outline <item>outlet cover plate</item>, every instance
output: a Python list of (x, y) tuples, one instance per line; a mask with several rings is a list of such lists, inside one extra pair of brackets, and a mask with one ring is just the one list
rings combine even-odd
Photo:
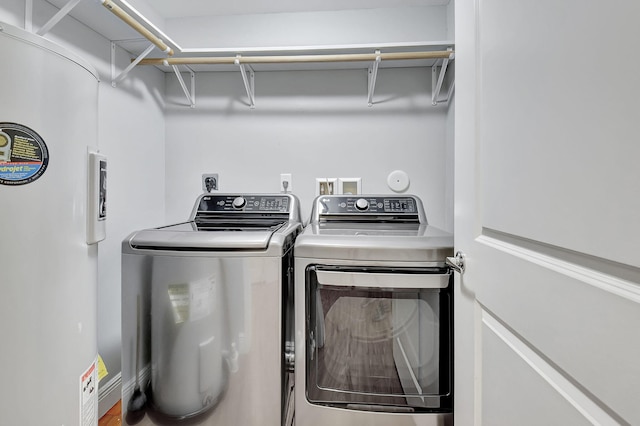
[(212, 173), (208, 174), (202, 174), (202, 188), (203, 192), (210, 192), (215, 190), (217, 191), (219, 187), (219, 178), (217, 173)]
[(315, 190), (316, 196), (323, 195), (329, 195), (338, 194), (338, 184), (337, 186), (338, 178), (316, 178), (316, 188)]
[(362, 193), (362, 178), (338, 178), (338, 194), (352, 194), (354, 195)]

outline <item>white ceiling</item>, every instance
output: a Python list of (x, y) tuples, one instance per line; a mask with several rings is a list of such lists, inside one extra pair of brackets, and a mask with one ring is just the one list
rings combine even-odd
[(447, 5), (451, 0), (228, 0), (224, 1), (216, 0), (148, 0), (149, 4), (164, 18), (177, 18), (193, 16), (216, 15), (258, 14), (267, 13), (302, 12), (383, 8), (390, 8), (416, 6)]

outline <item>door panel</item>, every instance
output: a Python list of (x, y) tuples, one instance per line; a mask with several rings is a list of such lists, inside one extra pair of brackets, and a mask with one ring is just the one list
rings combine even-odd
[(455, 198), (455, 248), (466, 253), (466, 272), (455, 281), (455, 422), (460, 425), (593, 424), (640, 424), (640, 409), (635, 388), (640, 381), (640, 341), (637, 330), (640, 319), (640, 198), (640, 170), (635, 163), (640, 156), (637, 138), (640, 128), (638, 61), (631, 52), (640, 35), (640, 3), (634, 2), (487, 0), (456, 0)]
[[(589, 425), (590, 421), (565, 398), (543, 376), (510, 346), (502, 339), (508, 339), (509, 333), (501, 334), (499, 330), (483, 324), (483, 352), (482, 356), (483, 384), (483, 405), (482, 416), (483, 424), (495, 426)], [(512, 374), (502, 374), (505, 370)], [(512, 391), (519, 388), (518, 392)]]
[[(640, 108), (636, 97), (640, 94), (639, 64), (625, 53), (636, 49), (639, 32), (640, 2), (600, 2), (576, 0), (557, 2), (534, 2), (503, 0), (483, 0), (479, 12), (479, 73), (481, 94), (479, 101), (483, 214), (483, 227), (527, 238), (572, 250), (640, 267), (640, 223), (636, 214), (640, 209), (640, 195), (640, 181), (637, 177), (637, 162), (640, 157)], [(617, 56), (620, 62), (599, 61), (593, 52), (607, 52), (604, 57)]]
[[(639, 419), (635, 387), (640, 377), (640, 341), (638, 334), (640, 293), (636, 285), (556, 258), (495, 239), (484, 236), (477, 239), (478, 249), (475, 255), (483, 260), (475, 268), (483, 280), (476, 295), (484, 310), (489, 311), (545, 359), (553, 365), (559, 374), (568, 377), (569, 381), (588, 390), (592, 397), (606, 405), (610, 411), (628, 419)], [(486, 342), (482, 339), (483, 354)]]

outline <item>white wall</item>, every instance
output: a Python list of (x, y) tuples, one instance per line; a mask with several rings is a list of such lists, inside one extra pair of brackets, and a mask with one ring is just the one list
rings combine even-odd
[[(97, 70), (100, 76), (99, 93), (99, 129), (98, 140), (100, 149), (108, 158), (108, 210), (107, 239), (99, 244), (98, 317), (98, 349), (105, 362), (110, 374), (101, 382), (101, 386), (118, 377), (121, 368), (120, 337), (120, 244), (127, 234), (136, 229), (157, 225), (164, 223), (164, 125), (163, 110), (164, 74), (154, 68), (136, 69), (117, 89), (110, 85), (110, 44), (108, 40), (72, 18), (67, 16), (45, 37), (65, 46), (90, 62)], [(24, 29), (24, 0), (7, 0), (0, 3), (0, 20)], [(58, 11), (47, 2), (35, 0), (34, 4), (33, 25), (35, 31)], [(128, 64), (129, 56), (118, 49), (118, 65), (120, 69)], [(101, 403), (100, 409), (109, 408), (109, 402)], [(119, 389), (115, 389), (115, 401), (119, 398)]]
[[(453, 231), (452, 160), (451, 148), (453, 143), (452, 124), (446, 105), (431, 106), (431, 68), (406, 68), (402, 69), (380, 69), (372, 108), (367, 107), (367, 73), (365, 69), (348, 70), (256, 72), (256, 109), (249, 109), (245, 91), (239, 72), (198, 73), (196, 79), (196, 109), (189, 109), (174, 74), (166, 75), (168, 102), (166, 119), (167, 155), (167, 221), (186, 220), (201, 188), (201, 173), (219, 173), (221, 192), (278, 192), (280, 173), (293, 173), (293, 193), (300, 197), (305, 220), (315, 194), (315, 177), (361, 177), (363, 193), (390, 193), (386, 180), (391, 171), (401, 169), (409, 174), (411, 185), (408, 191), (422, 197), (431, 224)], [(208, 16), (166, 20), (166, 32), (184, 48), (272, 48), (293, 49), (301, 47), (344, 46), (445, 41), (453, 35), (452, 6), (434, 6), (305, 13), (288, 13), (224, 16)]]
[(431, 224), (452, 230), (452, 205), (447, 204), (447, 157), (446, 105), (431, 106), (431, 69), (423, 68), (380, 69), (373, 106), (367, 107), (367, 70), (292, 71), (256, 72), (256, 109), (249, 109), (240, 73), (199, 73), (196, 77), (196, 109), (189, 108), (175, 76), (167, 73), (166, 147), (167, 163), (166, 171), (167, 221), (187, 220), (196, 197), (201, 191), (201, 173), (220, 173), (220, 192), (278, 192), (280, 173), (292, 173), (292, 192), (300, 198), (306, 220), (315, 194), (315, 177), (361, 177), (363, 191), (367, 193), (391, 193), (385, 180), (391, 171), (401, 169), (408, 173), (411, 183), (408, 192), (422, 197)]
[(296, 13), (283, 13), (223, 16), (208, 16), (165, 20), (167, 32), (182, 48), (275, 47), (312, 46), (439, 41), (448, 40), (452, 33), (448, 31), (447, 6), (425, 6), (421, 7), (390, 8), (335, 11)]
[[(163, 74), (155, 70), (139, 70), (134, 71), (116, 90), (105, 80), (100, 93), (100, 145), (108, 157), (108, 192), (109, 202), (108, 211), (107, 240), (99, 244), (98, 328), (99, 350), (112, 375), (103, 379), (104, 385), (121, 371), (121, 293), (121, 241), (134, 230), (164, 224), (164, 123), (162, 99), (163, 95)], [(127, 62), (129, 56), (121, 53), (122, 64)], [(118, 388), (115, 401), (121, 397)]]
[(20, 0), (4, 0), (0, 5), (0, 21), (20, 28), (24, 28), (25, 19), (24, 18), (24, 1)]

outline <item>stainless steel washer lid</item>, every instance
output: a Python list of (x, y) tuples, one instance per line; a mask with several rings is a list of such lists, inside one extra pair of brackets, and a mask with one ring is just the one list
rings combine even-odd
[(240, 232), (228, 231), (199, 231), (191, 229), (192, 222), (162, 228), (139, 231), (128, 241), (133, 248), (165, 248), (174, 249), (179, 248), (192, 249), (262, 250), (266, 249), (274, 231), (244, 231)]
[[(231, 194), (203, 194), (197, 199), (189, 222), (140, 231), (132, 235), (126, 242), (133, 249), (204, 250), (266, 250), (274, 239), (274, 235), (287, 234), (300, 227), (299, 203), (296, 197), (290, 194), (253, 194), (249, 195)], [(280, 242), (281, 238), (275, 238)]]

